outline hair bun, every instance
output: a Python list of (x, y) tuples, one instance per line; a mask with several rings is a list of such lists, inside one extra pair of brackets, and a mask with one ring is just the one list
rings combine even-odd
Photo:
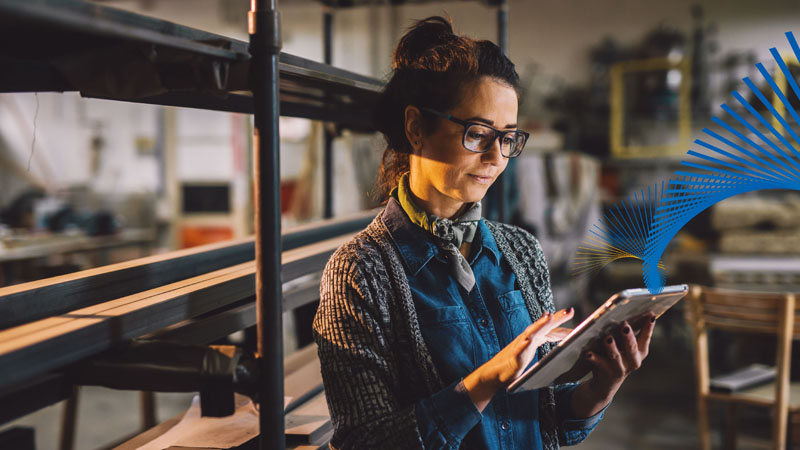
[(422, 68), (431, 69), (432, 63), (438, 60), (441, 64), (448, 60), (438, 53), (445, 52), (449, 54), (456, 48), (464, 46), (458, 43), (454, 45), (447, 45), (464, 39), (455, 35), (450, 19), (439, 16), (432, 16), (419, 21), (408, 30), (398, 43), (393, 56), (393, 66), (394, 70)]

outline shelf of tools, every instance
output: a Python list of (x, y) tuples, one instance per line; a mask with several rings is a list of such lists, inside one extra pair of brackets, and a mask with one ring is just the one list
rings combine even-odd
[[(254, 114), (254, 180), (255, 238), (194, 248), (0, 289), (0, 424), (65, 399), (73, 398), (77, 384), (98, 384), (125, 389), (201, 391), (202, 411), (221, 416), (233, 410), (233, 390), (246, 393), (259, 403), (259, 449), (285, 449), (285, 415), (296, 403), (284, 404), (283, 312), (318, 300), (318, 276), (331, 253), (375, 217), (375, 211), (281, 232), (278, 115), (334, 122), (341, 128), (370, 131), (369, 110), (383, 86), (380, 81), (281, 52), (280, 18), (275, 0), (253, 0), (248, 18), (250, 43), (80, 0), (0, 0), (0, 39), (6, 43), (0, 53), (0, 92), (79, 92), (83, 97)], [(230, 333), (257, 324), (259, 350), (251, 356), (236, 350), (220, 352), (205, 345)], [(217, 361), (220, 369), (212, 374), (198, 371), (192, 362), (182, 367), (174, 358), (175, 351), (196, 355), (195, 361)], [(327, 192), (332, 188), (330, 163), (326, 165)], [(73, 436), (62, 433), (62, 448), (68, 447)], [(178, 347), (160, 338), (195, 345)], [(157, 371), (159, 357), (165, 361), (162, 373)]]

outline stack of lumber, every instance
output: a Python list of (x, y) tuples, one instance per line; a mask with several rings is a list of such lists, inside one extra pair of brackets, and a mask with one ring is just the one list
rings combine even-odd
[[(188, 249), (0, 289), (0, 424), (4, 423), (69, 397), (74, 389), (66, 371), (71, 365), (104, 352), (115, 350), (138, 338), (159, 339), (204, 345), (256, 324), (254, 242), (253, 238)], [(288, 311), (319, 299), (319, 275), (332, 253), (374, 218), (375, 211), (288, 230), (282, 235), (281, 276), (283, 288), (282, 309)], [(288, 429), (295, 442), (320, 443), (330, 428), (315, 352), (307, 350), (287, 359), (286, 395), (291, 397), (287, 410)]]
[(781, 197), (772, 198), (759, 196), (730, 198), (713, 206), (711, 220), (713, 228), (720, 232), (719, 250), (724, 253), (749, 254), (795, 254), (800, 252), (800, 195), (788, 194)]

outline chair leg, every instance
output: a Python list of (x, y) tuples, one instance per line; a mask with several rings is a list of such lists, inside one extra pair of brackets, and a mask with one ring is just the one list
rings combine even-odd
[(800, 450), (800, 412), (789, 413), (789, 419), (788, 428), (789, 428), (787, 440), (787, 448), (794, 450)]
[(698, 432), (700, 447), (701, 450), (711, 450), (710, 428), (709, 424), (708, 407), (708, 400), (701, 396), (698, 399), (698, 406), (697, 410), (698, 416)]
[(733, 403), (727, 403), (725, 410), (723, 440), (723, 448), (727, 450), (735, 450), (736, 448), (737, 415), (737, 404)]
[(773, 441), (775, 450), (785, 450), (787, 447), (788, 419), (788, 410), (784, 402), (782, 406), (780, 400), (774, 409), (773, 432)]
[(77, 423), (78, 399), (79, 395), (79, 386), (73, 386), (73, 391), (69, 398), (65, 402), (62, 414), (61, 432), (59, 450), (72, 450), (74, 446), (76, 425)]

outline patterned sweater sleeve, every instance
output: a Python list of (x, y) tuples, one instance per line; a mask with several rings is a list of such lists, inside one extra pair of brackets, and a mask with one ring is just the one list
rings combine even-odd
[[(481, 419), (461, 383), (451, 385), (430, 397), (414, 403), (400, 402), (398, 391), (400, 372), (386, 336), (382, 315), (371, 300), (375, 280), (369, 280), (354, 254), (344, 255), (338, 252), (331, 259), (323, 273), (320, 290), (320, 304), (313, 325), (315, 339), (317, 343), (325, 391), (334, 429), (330, 447), (335, 450), (362, 449), (387, 449), (456, 448), (464, 434)], [(454, 405), (460, 405), (465, 417), (459, 418), (448, 417), (436, 426), (437, 410)], [(466, 430), (446, 430), (454, 420)]]

